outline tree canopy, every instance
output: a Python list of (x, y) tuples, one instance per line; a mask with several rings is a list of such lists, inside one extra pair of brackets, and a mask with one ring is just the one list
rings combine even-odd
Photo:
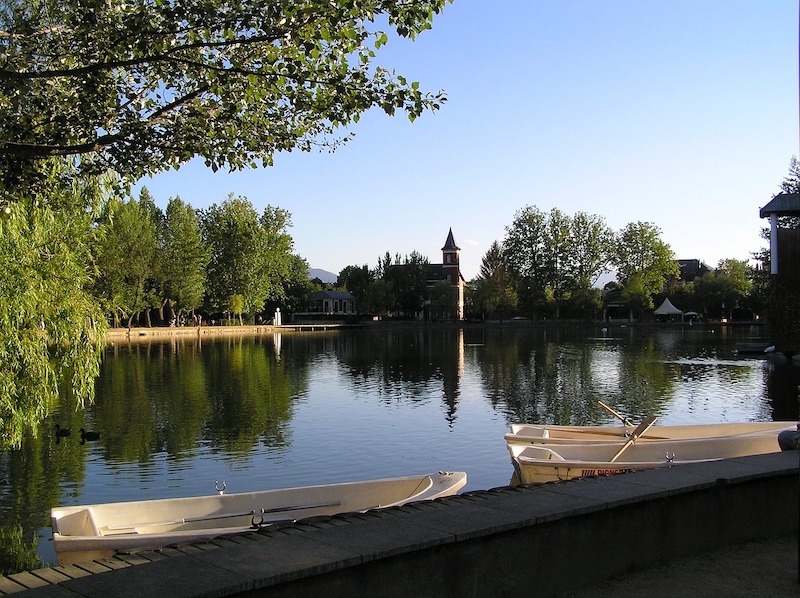
[(112, 201), (108, 208), (109, 214), (100, 226), (101, 241), (96, 252), (96, 261), (99, 271), (96, 288), (99, 297), (103, 298), (109, 311), (113, 312), (115, 323), (120, 316), (124, 321), (124, 325), (130, 327), (133, 316), (152, 305), (156, 301), (148, 280), (152, 276), (156, 249), (158, 244), (158, 223), (152, 218), (147, 206), (151, 200), (148, 194), (143, 193), (144, 201), (138, 202), (131, 198), (128, 202)]
[(202, 234), (197, 213), (189, 204), (184, 203), (178, 196), (170, 199), (166, 209), (161, 235), (160, 250), (157, 261), (157, 272), (164, 295), (164, 301), (170, 301), (179, 313), (196, 309), (202, 304), (206, 279), (206, 269), (209, 259), (209, 250), (203, 243)]
[(661, 230), (654, 224), (647, 222), (636, 222), (627, 224), (618, 234), (613, 254), (613, 262), (618, 271), (617, 278), (622, 287), (624, 296), (633, 310), (649, 309), (653, 307), (652, 297), (664, 287), (665, 279), (679, 276), (680, 270), (671, 247), (661, 239)]
[(231, 196), (220, 205), (213, 205), (202, 214), (203, 237), (210, 251), (210, 260), (208, 270), (207, 303), (211, 311), (253, 314), (262, 309), (266, 301), (282, 297), (284, 292), (283, 281), (291, 278), (292, 264), (290, 258), (293, 242), (286, 229), (291, 225), (290, 214), (284, 210), (267, 206), (260, 217), (247, 198)]
[[(432, 19), (451, 0), (250, 0), (168, 1), (0, 0), (0, 157), (3, 182), (9, 187), (29, 172), (30, 160), (51, 156), (78, 156), (84, 172), (112, 171), (136, 178), (178, 166), (197, 155), (211, 168), (239, 169), (260, 162), (270, 165), (275, 151), (335, 146), (349, 137), (337, 130), (357, 120), (367, 110), (377, 106), (390, 115), (402, 110), (412, 120), (428, 109), (438, 109), (445, 98), (442, 92), (428, 93), (404, 77), (374, 63), (376, 52), (390, 37), (375, 24), (380, 18), (399, 36), (411, 38), (431, 26)], [(7, 176), (11, 165), (17, 166), (16, 176)]]
[(596, 280), (607, 268), (614, 236), (601, 217), (579, 212), (573, 217), (555, 208), (547, 215), (535, 206), (527, 206), (515, 214), (513, 223), (506, 227), (506, 235), (503, 244), (503, 259), (508, 270), (517, 279), (519, 300), (528, 303), (528, 310), (532, 313), (553, 307), (557, 318), (563, 306), (571, 305), (582, 312), (586, 301), (594, 302), (594, 298), (587, 294)]

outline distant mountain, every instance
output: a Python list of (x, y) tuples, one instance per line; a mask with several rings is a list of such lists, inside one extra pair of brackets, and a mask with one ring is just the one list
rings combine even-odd
[(309, 279), (319, 278), (322, 282), (327, 283), (334, 283), (338, 280), (338, 275), (328, 271), (322, 269), (314, 268), (309, 268), (308, 275)]

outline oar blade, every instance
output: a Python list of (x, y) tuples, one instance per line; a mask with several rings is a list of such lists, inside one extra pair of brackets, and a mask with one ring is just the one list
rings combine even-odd
[(657, 419), (657, 416), (648, 416), (639, 424), (625, 443), (610, 460), (610, 462), (614, 462), (640, 437), (647, 432)]

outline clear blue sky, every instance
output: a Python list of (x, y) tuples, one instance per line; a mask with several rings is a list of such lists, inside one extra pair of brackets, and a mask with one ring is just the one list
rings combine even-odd
[(380, 255), (417, 251), (438, 263), (450, 227), (461, 250), (462, 273), (469, 280), (477, 275), (481, 259), (493, 241), (501, 241), (516, 212), (528, 205), (601, 215), (615, 231), (634, 221), (655, 222), (679, 259), (699, 258), (713, 266), (722, 258), (746, 259), (761, 246), (759, 210), (777, 191), (798, 148), (798, 0), (455, 0), (416, 41), (393, 40), (377, 60), (431, 91), (445, 90), (449, 98), (443, 109), (410, 123), (403, 115), (392, 118), (374, 110), (350, 128), (356, 139), (335, 152), (279, 154), (273, 168), (215, 174), (195, 160), (179, 170), (142, 180), (162, 208), (175, 194), (198, 209), (224, 201), (229, 193), (247, 197), (259, 212), (269, 203), (292, 213), (295, 250), (313, 266), (337, 273), (348, 264), (375, 266)]

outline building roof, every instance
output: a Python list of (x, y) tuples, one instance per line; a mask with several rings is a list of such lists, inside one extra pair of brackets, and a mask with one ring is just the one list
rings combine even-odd
[(800, 215), (800, 194), (794, 193), (785, 193), (781, 192), (772, 199), (767, 205), (760, 209), (760, 217), (764, 218), (774, 214), (778, 216), (796, 216)]
[(321, 299), (328, 298), (328, 299), (351, 300), (355, 298), (350, 292), (344, 291), (317, 291), (311, 294), (311, 299)]
[(442, 251), (460, 251), (460, 248), (456, 244), (453, 236), (452, 229), (450, 229), (447, 239)]
[(677, 260), (680, 268), (680, 272), (681, 280), (690, 282), (697, 277), (713, 271), (713, 269), (702, 261), (698, 259), (691, 259), (689, 260)]
[(443, 269), (443, 264), (429, 264), (428, 266), (427, 281), (440, 281), (447, 280), (447, 277)]

